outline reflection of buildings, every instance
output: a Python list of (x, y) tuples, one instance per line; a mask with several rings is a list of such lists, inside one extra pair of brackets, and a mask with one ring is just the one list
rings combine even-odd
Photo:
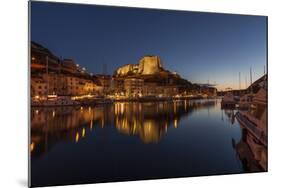
[(32, 108), (31, 117), (31, 144), (30, 148), (34, 157), (36, 156), (49, 151), (52, 147), (54, 145), (62, 140), (72, 140), (75, 144), (88, 135), (88, 133), (92, 131), (94, 127), (98, 127), (102, 128), (114, 125), (119, 132), (125, 135), (132, 135), (137, 136), (145, 143), (158, 143), (164, 135), (167, 134), (169, 126), (170, 127), (178, 128), (181, 117), (197, 109), (208, 106), (213, 106), (215, 101), (208, 101), (204, 102), (196, 101), (173, 101), (175, 102), (139, 103), (118, 103), (96, 107), (72, 107), (40, 108)]
[[(31, 114), (31, 145), (33, 149), (33, 154), (40, 154), (46, 152), (56, 143), (62, 140), (66, 139), (70, 139), (76, 142), (86, 134), (86, 129), (91, 131), (94, 125), (97, 124), (103, 126), (110, 123), (104, 120), (109, 120), (108, 115), (114, 113), (106, 108), (79, 107), (57, 107), (55, 108), (33, 108)], [(108, 113), (104, 113), (106, 109)]]
[(267, 148), (262, 144), (252, 135), (244, 128), (242, 126), (242, 136), (241, 140), (237, 143), (236, 144), (233, 139), (233, 145), (233, 146), (237, 152), (238, 155), (242, 163), (244, 170), (248, 172), (252, 172), (267, 171)]
[[(159, 142), (161, 138), (167, 131), (170, 124), (176, 128), (179, 120), (182, 115), (187, 113), (188, 111), (184, 109), (183, 103), (178, 103), (176, 104), (168, 102), (164, 102), (162, 103), (118, 103), (114, 104), (115, 112), (115, 123), (116, 127), (121, 133), (129, 135), (138, 135), (144, 143), (155, 143)], [(174, 113), (174, 105), (177, 109)]]

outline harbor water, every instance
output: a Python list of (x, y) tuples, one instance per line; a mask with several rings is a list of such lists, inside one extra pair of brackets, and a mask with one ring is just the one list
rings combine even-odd
[(204, 99), (200, 100), (184, 100), (161, 102), (122, 102), (93, 106), (82, 106), (31, 108), (31, 170), (32, 186), (41, 186), (66, 184), (88, 183), (162, 178), (185, 177), (266, 171), (259, 164), (252, 143), (248, 143), (245, 138), (245, 131), (235, 118), (235, 109), (221, 109), (220, 99)]

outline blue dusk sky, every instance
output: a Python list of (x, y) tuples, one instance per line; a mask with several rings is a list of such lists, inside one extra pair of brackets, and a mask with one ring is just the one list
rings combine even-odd
[(159, 10), (103, 6), (39, 2), (31, 2), (31, 40), (43, 45), (60, 58), (71, 58), (79, 65), (86, 68), (88, 72), (96, 74), (105, 72), (111, 75), (115, 69), (123, 65), (137, 63), (143, 55), (156, 55), (160, 56), (165, 69), (178, 72), (182, 77), (194, 83), (216, 83), (219, 90), (231, 87), (236, 90), (239, 86), (239, 72), (241, 72), (241, 88), (245, 88), (246, 81), (250, 84), (250, 67), (252, 67), (253, 81), (257, 79), (263, 75), (266, 63), (267, 39), (267, 17), (261, 16), (253, 16), (180, 11)]

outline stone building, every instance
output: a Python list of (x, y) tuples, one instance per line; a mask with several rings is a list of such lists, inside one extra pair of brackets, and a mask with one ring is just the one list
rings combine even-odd
[(97, 85), (92, 81), (94, 80), (84, 78), (71, 75), (63, 75), (61, 78), (62, 87), (61, 90), (62, 90), (61, 95), (74, 96), (94, 94), (96, 93)]
[(61, 71), (62, 73), (66, 73), (75, 74), (79, 73), (79, 66), (73, 61), (75, 60), (69, 59), (64, 59), (62, 62)]
[(131, 75), (137, 75), (135, 74), (142, 75), (150, 75), (158, 73), (161, 71), (164, 71), (164, 69), (161, 63), (160, 57), (158, 56), (144, 56), (139, 62), (138, 64), (128, 64), (121, 67), (116, 70), (115, 74), (117, 77)]
[(47, 92), (48, 88), (47, 90), (47, 84), (42, 78), (38, 77), (32, 77), (31, 80), (31, 97), (34, 99), (40, 99), (38, 98), (42, 99), (46, 98), (48, 94)]
[(207, 86), (200, 86), (200, 90), (201, 94), (204, 94), (210, 96), (217, 96), (217, 89), (214, 87), (206, 85)]
[(102, 88), (100, 92), (101, 95), (108, 94), (113, 92), (113, 80), (112, 76), (108, 75), (98, 74), (94, 76), (98, 83), (101, 88)]
[(144, 56), (139, 62), (138, 73), (144, 75), (156, 74), (163, 70), (163, 69), (160, 58), (159, 56)]
[(45, 83), (47, 85), (48, 91), (48, 95), (53, 95), (70, 96), (85, 95), (94, 94), (96, 93), (98, 88), (97, 86), (92, 79), (82, 77), (69, 74), (57, 74), (52, 73), (48, 74), (42, 74), (42, 79)]
[[(31, 94), (33, 97), (38, 96), (58, 95), (65, 96), (72, 96), (93, 94), (101, 91), (101, 87), (98, 87), (94, 81), (93, 77), (84, 71), (71, 59), (61, 59), (54, 55), (46, 48), (41, 45), (31, 41)], [(103, 87), (107, 87), (107, 81), (102, 81)]]
[[(31, 73), (43, 73), (49, 71), (47, 72), (59, 72), (61, 67), (61, 61), (58, 57), (54, 55), (46, 48), (37, 43), (33, 42), (31, 42)], [(48, 70), (47, 69), (48, 66)]]
[(118, 94), (120, 95), (121, 93), (125, 93), (124, 86), (124, 79), (120, 79), (115, 77), (114, 76), (112, 85), (113, 89), (113, 94)]
[(62, 76), (61, 74), (53, 73), (47, 73), (49, 74), (43, 73), (42, 76), (43, 79), (46, 83), (48, 87), (48, 95), (61, 95), (62, 93), (62, 87), (60, 86), (64, 85), (62, 83)]
[(150, 96), (167, 97), (171, 97), (178, 94), (179, 92), (179, 90), (177, 86), (175, 85), (159, 85), (156, 83), (145, 83), (143, 87), (143, 96)]
[(133, 97), (142, 96), (144, 83), (143, 79), (132, 78), (128, 78), (124, 80), (124, 88), (126, 96), (131, 96)]

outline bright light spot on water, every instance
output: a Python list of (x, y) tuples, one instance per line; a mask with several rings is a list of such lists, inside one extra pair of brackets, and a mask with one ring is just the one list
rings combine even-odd
[(78, 132), (76, 133), (75, 142), (77, 143), (79, 141), (79, 137), (80, 137)]

